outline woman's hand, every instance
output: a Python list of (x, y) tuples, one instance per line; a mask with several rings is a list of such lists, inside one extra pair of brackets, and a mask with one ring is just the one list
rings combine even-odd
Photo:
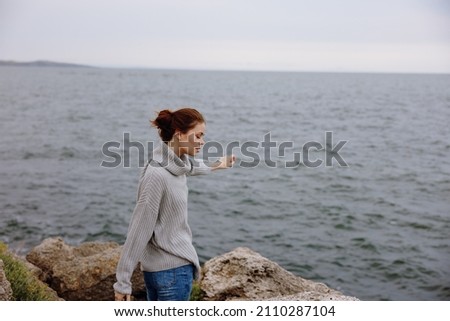
[(116, 292), (115, 293), (115, 301), (131, 301), (131, 295), (129, 294), (123, 294)]
[(236, 158), (235, 155), (231, 155), (227, 156), (224, 156), (219, 159), (216, 164), (218, 164), (212, 168), (213, 170), (216, 169), (224, 169), (232, 167), (235, 162)]

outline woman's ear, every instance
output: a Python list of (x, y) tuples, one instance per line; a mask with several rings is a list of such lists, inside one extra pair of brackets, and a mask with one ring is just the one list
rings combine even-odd
[(180, 131), (177, 130), (177, 132), (176, 130), (173, 136), (174, 138), (179, 139), (180, 137)]

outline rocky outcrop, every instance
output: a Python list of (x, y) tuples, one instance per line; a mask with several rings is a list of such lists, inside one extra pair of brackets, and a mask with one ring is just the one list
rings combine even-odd
[(203, 277), (200, 286), (204, 294), (203, 300), (275, 300), (280, 301), (291, 300), (359, 300), (357, 298), (345, 296), (341, 293), (328, 287), (324, 284), (304, 279), (294, 275), (282, 268), (277, 264), (263, 257), (259, 254), (247, 248), (241, 247), (230, 252), (214, 258), (205, 263), (202, 271)]
[(12, 297), (12, 291), (10, 282), (7, 279), (4, 270), (4, 264), (2, 260), (0, 258), (0, 301), (9, 301)]
[[(57, 292), (60, 297), (66, 300), (93, 300), (97, 301), (106, 300), (113, 300), (114, 296), (113, 288), (113, 284), (116, 280), (115, 275), (116, 268), (120, 255), (121, 248), (117, 243), (111, 242), (99, 243), (101, 242), (86, 242), (77, 247), (71, 246), (65, 243), (62, 238), (52, 238), (44, 240), (40, 245), (31, 250), (26, 257), (28, 261), (39, 267), (42, 271), (41, 279)], [(133, 288), (133, 294), (137, 297), (141, 297), (145, 292), (145, 288), (141, 272), (137, 268), (132, 278)]]
[[(347, 300), (359, 300), (356, 298), (347, 296), (323, 284), (301, 278), (287, 271), (275, 263), (248, 248), (240, 247), (230, 252), (214, 258), (206, 262), (203, 267), (200, 288), (203, 295), (203, 300), (243, 300), (274, 301)], [(52, 288), (62, 298), (66, 300), (114, 300), (113, 286), (115, 280), (116, 267), (120, 256), (121, 246), (112, 242), (87, 242), (75, 247), (65, 243), (62, 238), (51, 238), (45, 240), (31, 251), (26, 257), (30, 263), (30, 269)], [(137, 268), (132, 279), (134, 298), (140, 300), (145, 299), (145, 287), (142, 274)], [(2, 277), (0, 273), (0, 298), (1, 296)]]

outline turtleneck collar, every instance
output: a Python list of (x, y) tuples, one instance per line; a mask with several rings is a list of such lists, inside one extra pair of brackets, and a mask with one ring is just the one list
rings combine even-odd
[(185, 155), (178, 157), (170, 147), (165, 143), (161, 142), (160, 146), (153, 150), (153, 154), (151, 158), (156, 162), (162, 167), (169, 171), (172, 175), (178, 176), (183, 175), (191, 171), (191, 164), (187, 156)]

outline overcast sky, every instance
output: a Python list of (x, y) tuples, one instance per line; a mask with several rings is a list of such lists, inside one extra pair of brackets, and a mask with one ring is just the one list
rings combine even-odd
[(103, 66), (165, 68), (306, 71), (407, 72), (433, 72), (450, 73), (450, 0), (70, 0), (0, 0), (0, 60), (28, 61), (41, 59)]

